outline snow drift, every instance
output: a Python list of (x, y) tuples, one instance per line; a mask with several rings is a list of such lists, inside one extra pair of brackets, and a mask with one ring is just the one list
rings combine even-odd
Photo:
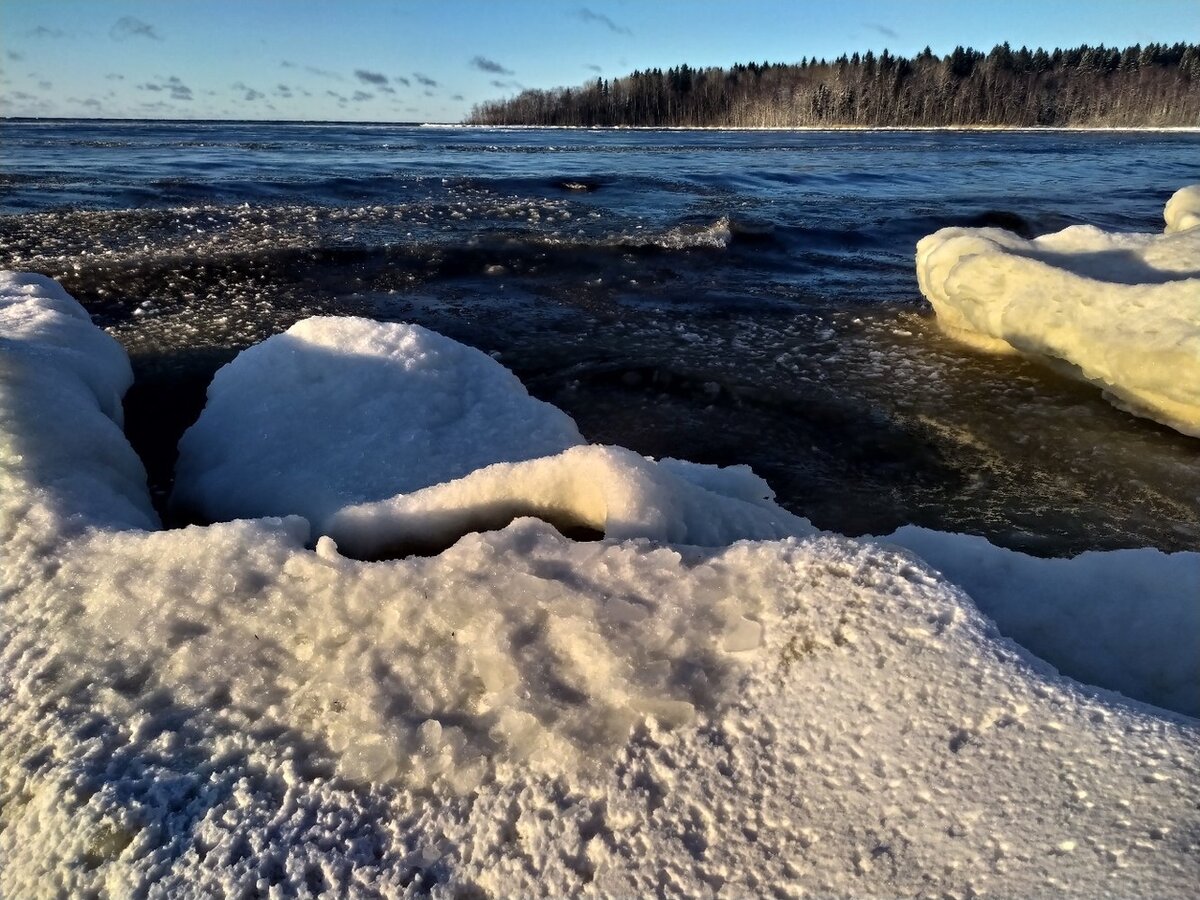
[[(0, 275), (4, 350), (0, 381), (0, 603), (0, 895), (64, 894), (433, 896), (715, 894), (1079, 893), (1185, 894), (1200, 874), (1194, 845), (1200, 796), (1200, 737), (1194, 723), (1071, 684), (1002, 638), (963, 594), (904, 553), (827, 535), (701, 548), (636, 540), (573, 543), (538, 521), (520, 518), (501, 531), (467, 536), (437, 557), (366, 563), (344, 558), (297, 517), (257, 519), (157, 532), (132, 451), (120, 441), (118, 394), (129, 377), (124, 356), (51, 281)], [(674, 504), (675, 479), (762, 510), (768, 502), (749, 475), (659, 463), (646, 482)], [(549, 466), (551, 481), (573, 453), (639, 467), (612, 450), (584, 448), (510, 467)], [(432, 488), (475, 497), (472, 477), (502, 497), (487, 469)], [(299, 468), (326, 464), (293, 456)]]
[(1076, 226), (1028, 241), (1002, 229), (945, 228), (919, 241), (915, 263), (920, 289), (933, 306), (943, 332), (985, 351), (1024, 353), (1070, 375), (1098, 385), (1115, 405), (1193, 436), (1200, 436), (1200, 227), (1200, 185), (1183, 188), (1172, 197), (1164, 213), (1168, 234), (1112, 234), (1090, 226)]

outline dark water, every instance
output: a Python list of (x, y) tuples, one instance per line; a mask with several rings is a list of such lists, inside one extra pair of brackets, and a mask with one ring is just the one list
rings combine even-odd
[(706, 462), (747, 462), (772, 483), (784, 504), (820, 525), (850, 534), (886, 532), (905, 522), (986, 535), (999, 543), (1048, 555), (1123, 546), (1200, 546), (1200, 442), (1112, 409), (1095, 391), (1020, 360), (981, 355), (942, 338), (916, 288), (912, 256), (918, 238), (948, 224), (997, 224), (1031, 236), (1085, 221), (1111, 229), (1160, 231), (1162, 204), (1177, 187), (1200, 180), (1200, 137), (1194, 134), (647, 132), (435, 129), (381, 126), (69, 122), (0, 124), (0, 267), (40, 271), (58, 279), (130, 350), (139, 382), (129, 397), (128, 429), (160, 494), (169, 486), (174, 442), (199, 410), (210, 373), (232, 354), (310, 314), (340, 313), (419, 322), (494, 353), (539, 395), (570, 412), (590, 439)]

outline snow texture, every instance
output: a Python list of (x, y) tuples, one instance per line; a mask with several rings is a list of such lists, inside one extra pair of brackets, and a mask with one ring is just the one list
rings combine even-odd
[[(533, 518), (464, 538), (440, 555), (369, 563), (342, 558), (328, 539), (309, 550), (304, 520), (268, 518), (154, 532), (148, 499), (131, 488), (135, 457), (119, 444), (114, 392), (128, 382), (128, 362), (51, 283), (22, 276), (0, 280), (5, 341), (0, 383), (3, 488), (0, 500), (0, 896), (715, 896), (1058, 894), (1186, 895), (1200, 876), (1200, 735), (1196, 723), (1070, 683), (1000, 636), (966, 596), (905, 553), (826, 535), (703, 549), (635, 541), (572, 542)], [(697, 470), (709, 490), (763, 500), (744, 473)]]
[(238, 355), (213, 378), (203, 414), (180, 442), (174, 503), (214, 521), (256, 516), (303, 515), (323, 534), (327, 518), (345, 505), (383, 499), (456, 478), (484, 465), (552, 454), (583, 442), (572, 420), (553, 406), (531, 398), (514, 375), (486, 354), (415, 325), (378, 323), (351, 317), (318, 317), (305, 320)]
[(1200, 552), (1163, 553), (1151, 548), (1084, 553), (1071, 559), (1041, 559), (998, 547), (979, 536), (943, 533), (909, 525), (880, 540), (884, 543), (909, 549), (967, 592), (1003, 633), (1076, 680), (1120, 691), (1130, 697), (1200, 717)]
[(1066, 374), (1100, 386), (1109, 400), (1127, 411), (1156, 420), (1189, 435), (1200, 436), (1200, 228), (1196, 228), (1200, 185), (1177, 191), (1166, 209), (1167, 234), (1116, 234), (1081, 225), (1030, 240), (996, 228), (945, 228), (918, 242), (916, 264), (920, 290), (933, 305), (942, 331), (975, 347), (994, 352), (1019, 351)]

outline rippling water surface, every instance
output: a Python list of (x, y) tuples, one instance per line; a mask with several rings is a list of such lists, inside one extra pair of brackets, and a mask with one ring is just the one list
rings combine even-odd
[(314, 313), (338, 313), (419, 322), (493, 353), (542, 397), (571, 412), (590, 439), (706, 462), (748, 462), (774, 486), (784, 504), (824, 527), (852, 534), (888, 532), (903, 522), (984, 534), (1001, 544), (1044, 554), (1147, 544), (1177, 550), (1200, 546), (1200, 443), (1112, 408), (1093, 390), (1018, 359), (985, 356), (942, 338), (916, 288), (912, 252), (919, 237), (950, 224), (1000, 225), (1032, 236), (1082, 221), (1117, 230), (1161, 230), (1162, 203), (1179, 185), (1200, 181), (1200, 137), (1192, 134), (1067, 133), (711, 132), (463, 129), (336, 125), (12, 122), (0, 126), (0, 267), (39, 271), (58, 279), (130, 350), (138, 381), (128, 400), (128, 432), (146, 460), (157, 496), (169, 488), (175, 440), (198, 413), (211, 372), (238, 350)]

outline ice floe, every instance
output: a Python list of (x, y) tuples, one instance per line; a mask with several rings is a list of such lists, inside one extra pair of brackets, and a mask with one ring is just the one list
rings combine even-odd
[(322, 534), (329, 515), (347, 505), (382, 499), (459, 477), (484, 465), (553, 454), (583, 441), (573, 421), (555, 407), (530, 397), (517, 377), (485, 354), (416, 325), (377, 323), (353, 317), (318, 317), (305, 320), (238, 355), (213, 378), (203, 414), (180, 442), (174, 503), (213, 519), (295, 514), (307, 517)]
[(920, 289), (933, 305), (940, 327), (949, 335), (981, 349), (1002, 352), (1018, 351), (1102, 388), (1106, 397), (1123, 409), (1153, 419), (1189, 435), (1200, 436), (1200, 228), (1196, 228), (1200, 185), (1177, 191), (1166, 207), (1167, 234), (1110, 233), (1091, 226), (1075, 226), (1030, 240), (996, 228), (945, 228), (918, 242), (916, 261)]
[[(0, 894), (445, 896), (624, 895), (1185, 894), (1200, 875), (1196, 843), (1200, 789), (1200, 735), (1194, 722), (1071, 683), (1003, 637), (962, 592), (905, 552), (825, 534), (701, 548), (641, 539), (573, 542), (538, 520), (522, 517), (499, 531), (467, 535), (437, 556), (366, 562), (346, 558), (298, 518), (262, 518), (158, 532), (113, 401), (128, 380), (128, 362), (59, 288), (41, 278), (0, 279), (3, 363), (0, 373), (0, 604)], [(495, 467), (414, 492), (469, 507), (494, 500), (536, 513), (536, 491), (634, 472), (680, 510), (710, 495), (769, 512), (764, 486), (748, 472), (648, 461), (607, 448), (562, 449), (545, 459), (510, 461), (513, 490), (504, 489)], [(338, 453), (357, 438), (342, 433), (340, 442), (294, 444), (293, 466), (322, 466), (299, 450)], [(396, 367), (409, 358), (372, 343)], [(605, 530), (621, 504), (605, 500)]]

